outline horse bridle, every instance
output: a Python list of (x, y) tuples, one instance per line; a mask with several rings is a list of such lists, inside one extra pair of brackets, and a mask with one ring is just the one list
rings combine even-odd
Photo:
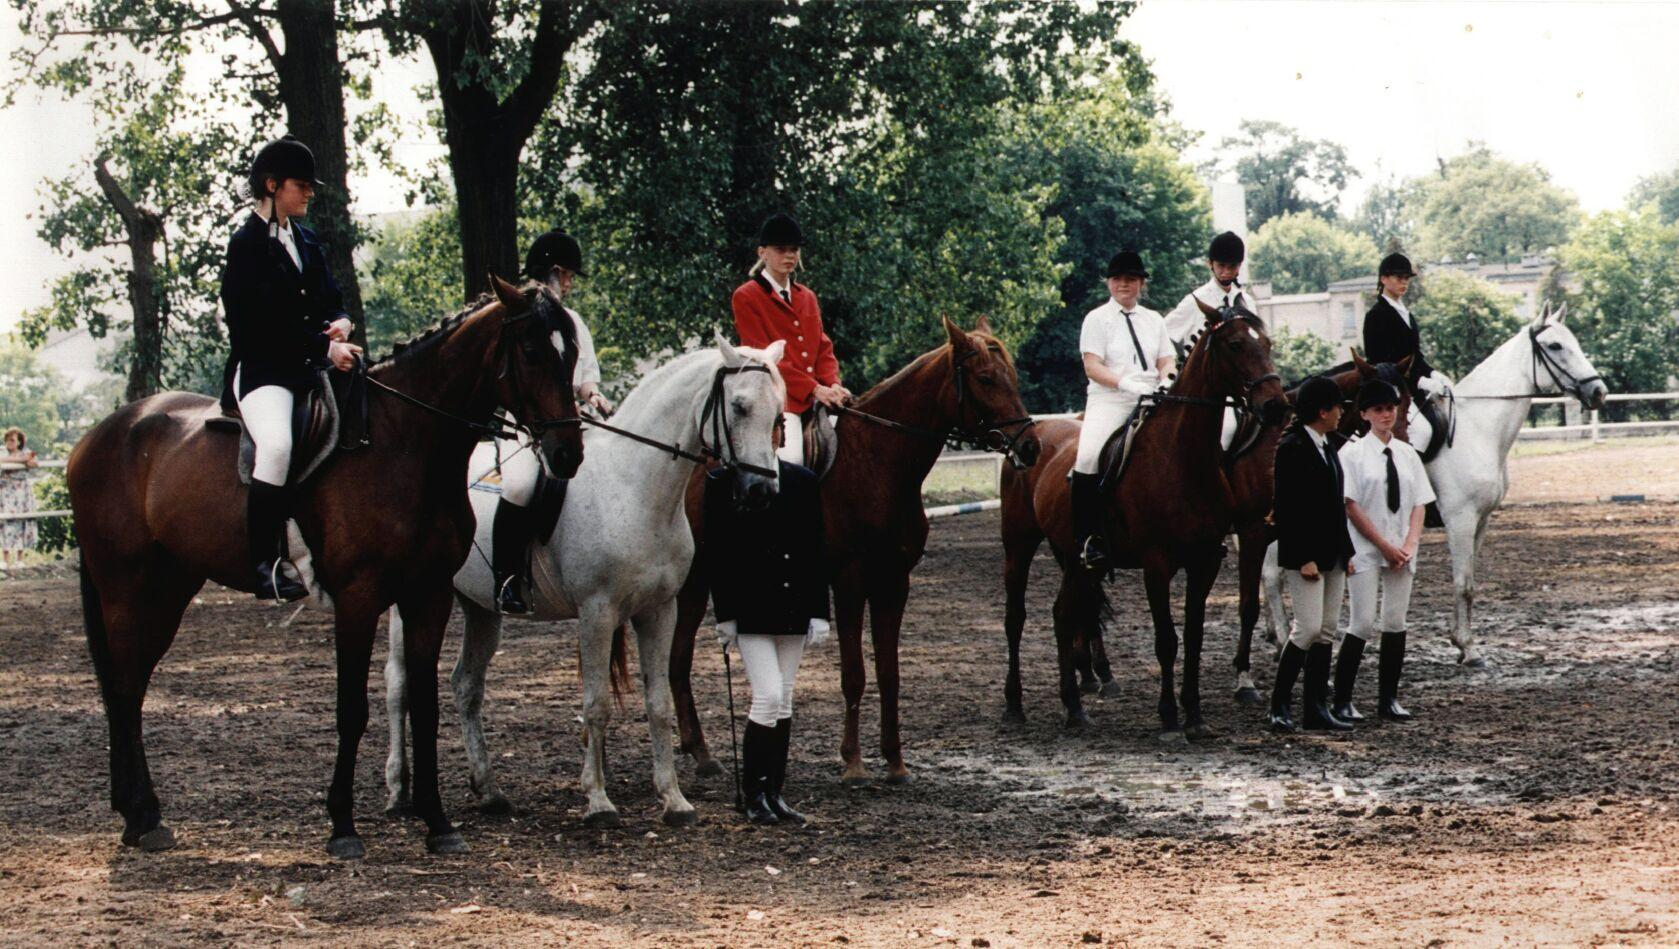
[[(830, 406), (831, 411), (853, 416), (883, 427), (940, 441), (957, 448), (965, 448), (997, 453), (1013, 459), (1017, 444), (1035, 424), (1035, 419), (1029, 415), (989, 421), (981, 413), (976, 419), (976, 426), (971, 428), (963, 423), (971, 413), (967, 388), (966, 361), (977, 353), (973, 348), (958, 355), (952, 354), (953, 376), (957, 400), (956, 424), (941, 431), (925, 429), (882, 417), (848, 406)], [(1003, 429), (1017, 425), (1011, 436)]]
[[(1183, 404), (1214, 406), (1252, 412), (1257, 410), (1252, 401), (1254, 392), (1266, 382), (1275, 381), (1281, 384), (1281, 376), (1275, 372), (1270, 372), (1243, 383), (1243, 393), (1242, 397), (1222, 396), (1217, 398), (1176, 395), (1169, 392), (1156, 392), (1147, 394), (1142, 398), (1159, 403), (1169, 402)], [(1222, 307), (1220, 321), (1207, 329), (1209, 333), (1216, 332), (1217, 328), (1228, 322), (1237, 321), (1257, 324), (1263, 329), (1257, 317), (1242, 311)], [(1284, 406), (1289, 407), (1285, 399)]]
[[(732, 429), (723, 406), (723, 385), (726, 376), (748, 372), (769, 372), (768, 366), (761, 363), (748, 363), (735, 367), (721, 366), (716, 373), (699, 421), (701, 445), (698, 453), (687, 451), (677, 444), (666, 443), (613, 425), (594, 417), (583, 417), (582, 421), (589, 425), (699, 464), (705, 464), (715, 461), (721, 469), (728, 471), (741, 470), (774, 479), (780, 475), (777, 470), (739, 460), (733, 441)], [(712, 444), (707, 444), (705, 436), (708, 423), (712, 431)], [(716, 445), (721, 445), (727, 449), (727, 455), (720, 449)]]
[(1589, 407), (1582, 390), (1584, 386), (1602, 379), (1601, 375), (1593, 375), (1581, 378), (1574, 377), (1558, 360), (1551, 356), (1539, 339), (1540, 334), (1551, 324), (1546, 324), (1529, 328), (1528, 332), (1532, 357), (1531, 369), (1535, 390), (1539, 392), (1538, 369), (1542, 364), (1560, 391), (1571, 394), (1585, 407)]

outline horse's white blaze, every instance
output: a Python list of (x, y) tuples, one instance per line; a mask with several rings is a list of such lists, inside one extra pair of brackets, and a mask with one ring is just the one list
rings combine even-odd
[[(694, 550), (683, 501), (694, 463), (602, 430), (586, 430), (585, 459), (569, 486), (567, 499), (551, 542), (534, 550), (532, 599), (538, 620), (578, 618), (585, 732), (582, 780), (590, 815), (614, 812), (604, 786), (606, 725), (611, 706), (609, 662), (613, 632), (626, 623), (633, 624), (652, 738), (654, 782), (668, 817), (693, 812), (678, 786), (671, 738), (675, 708), (669, 691), (668, 664), (676, 612), (675, 599), (691, 565)], [(769, 371), (725, 375), (722, 410), (729, 412), (735, 452), (740, 461), (774, 469), (773, 427), (784, 401), (785, 387), (775, 367), (781, 353), (734, 346), (721, 339), (717, 348), (683, 355), (652, 372), (625, 400), (612, 421), (616, 426), (697, 453), (701, 444), (700, 419), (717, 370), (752, 360), (767, 363)], [(490, 492), (471, 491), (477, 526), (475, 547), (453, 581), (466, 618), (462, 652), (451, 679), (462, 722), (474, 791), (486, 800), (500, 796), (481, 722), (485, 675), (499, 639), (501, 619), (495, 608), (489, 552), (496, 496)], [(386, 773), (393, 802), (403, 798), (406, 762), (401, 720), (405, 690), (400, 653), (400, 623), (393, 620), (392, 653), (386, 668), (392, 742)], [(479, 473), (492, 466), (494, 446), (485, 445), (467, 469)]]

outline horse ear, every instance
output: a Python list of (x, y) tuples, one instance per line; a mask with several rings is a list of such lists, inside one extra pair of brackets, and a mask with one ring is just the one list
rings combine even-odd
[(1567, 314), (1567, 304), (1565, 301), (1552, 315), (1552, 320), (1556, 323), (1560, 324), (1564, 322)]
[(989, 335), (995, 335), (995, 334), (986, 314), (981, 314), (976, 321), (974, 328), (974, 332), (983, 333)]
[(953, 350), (959, 351), (968, 347), (969, 343), (968, 337), (959, 327), (946, 316), (941, 316), (942, 322)]
[(736, 368), (743, 364), (743, 358), (739, 351), (719, 330), (715, 335), (718, 350), (722, 354), (725, 367)]
[(773, 366), (779, 364), (784, 356), (787, 344), (786, 340), (782, 339), (778, 339), (764, 350), (764, 358), (767, 363)]
[(1367, 379), (1376, 375), (1377, 369), (1364, 359), (1364, 358), (1356, 347), (1350, 349), (1352, 360), (1361, 378)]
[(1210, 306), (1192, 294), (1191, 297), (1194, 301), (1199, 309), (1203, 314), (1207, 324), (1212, 325), (1222, 321), (1222, 318), (1218, 310)]
[(516, 313), (522, 312), (528, 308), (528, 302), (518, 288), (504, 281), (492, 272), (487, 275), (490, 285), (500, 302), (510, 311)]
[(1415, 358), (1414, 354), (1403, 357), (1396, 365), (1396, 367), (1401, 377), (1408, 377), (1410, 368)]

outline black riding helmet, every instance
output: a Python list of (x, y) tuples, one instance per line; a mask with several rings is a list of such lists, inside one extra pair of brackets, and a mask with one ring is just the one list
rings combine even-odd
[(1404, 254), (1396, 252), (1385, 256), (1379, 265), (1379, 276), (1397, 275), (1408, 277), (1413, 277), (1417, 275), (1411, 262)]
[(289, 134), (266, 144), (259, 149), (253, 158), (248, 176), (253, 182), (270, 175), (282, 180), (291, 179), (305, 181), (317, 186), (326, 184), (316, 177), (316, 163), (311, 150), (302, 142)]
[(776, 213), (765, 220), (758, 235), (757, 246), (787, 246), (802, 247), (805, 241), (801, 227), (793, 217), (785, 213)]
[(1207, 256), (1210, 261), (1232, 265), (1240, 265), (1245, 260), (1245, 245), (1241, 238), (1233, 232), (1227, 231), (1216, 236), (1210, 243)]
[(1149, 275), (1139, 254), (1133, 250), (1126, 249), (1114, 254), (1109, 263), (1103, 278), (1112, 278), (1124, 276), (1132, 276), (1147, 280)]
[(1322, 411), (1340, 403), (1342, 399), (1339, 387), (1330, 379), (1322, 375), (1309, 378), (1300, 388), (1295, 398), (1296, 416), (1305, 424), (1316, 420)]
[(525, 259), (525, 276), (535, 280), (544, 280), (554, 266), (562, 267), (579, 276), (587, 276), (582, 264), (580, 243), (570, 235), (556, 229), (543, 234), (534, 241)]
[(1360, 413), (1371, 408), (1383, 406), (1397, 406), (1400, 401), (1399, 393), (1391, 384), (1379, 378), (1372, 378), (1364, 381), (1360, 386), (1357, 396), (1357, 408)]

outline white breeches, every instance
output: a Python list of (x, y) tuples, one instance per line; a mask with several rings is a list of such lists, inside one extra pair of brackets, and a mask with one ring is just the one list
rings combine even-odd
[[(1350, 623), (1347, 634), (1367, 641), (1373, 632), (1394, 633), (1405, 632), (1407, 627), (1407, 613), (1415, 572), (1407, 568), (1395, 570), (1384, 567), (1363, 570), (1347, 579), (1350, 605)], [(1378, 610), (1378, 594), (1381, 602)]]
[(1220, 438), (1221, 450), (1227, 452), (1232, 448), (1238, 427), (1237, 414), (1235, 408), (1226, 408), (1224, 412)]
[(1121, 427), (1129, 417), (1139, 398), (1133, 393), (1116, 392), (1088, 398), (1079, 437), (1078, 448), (1073, 471), (1084, 474), (1097, 474), (1102, 449), (1115, 430)]
[(798, 414), (784, 412), (784, 438), (782, 446), (777, 449), (777, 457), (791, 464), (804, 465), (804, 437), (800, 418)]
[(751, 688), (751, 702), (748, 716), (750, 721), (768, 727), (792, 716), (792, 699), (796, 672), (804, 650), (806, 637), (802, 635), (743, 635), (737, 637), (736, 643)]
[(1432, 427), (1414, 400), (1409, 408), (1407, 418), (1408, 430), (1407, 434), (1409, 443), (1420, 452), (1426, 449), (1432, 436)]
[(1347, 578), (1344, 570), (1321, 571), (1317, 581), (1307, 581), (1299, 570), (1286, 570), (1285, 575), (1287, 588), (1293, 605), (1295, 620), (1290, 640), (1299, 649), (1306, 650), (1315, 644), (1333, 642), (1340, 615), (1344, 589)]
[[(260, 386), (237, 400), (242, 418), (254, 445), (255, 453), (252, 478), (276, 486), (284, 486), (287, 482), (293, 447), (292, 422), (294, 394), (283, 386)], [(237, 374), (234, 385), (238, 392)]]
[(541, 469), (536, 447), (532, 446), (527, 435), (521, 433), (517, 440), (500, 440), (497, 447), (500, 453), (501, 499), (519, 507), (528, 507), (534, 497)]

